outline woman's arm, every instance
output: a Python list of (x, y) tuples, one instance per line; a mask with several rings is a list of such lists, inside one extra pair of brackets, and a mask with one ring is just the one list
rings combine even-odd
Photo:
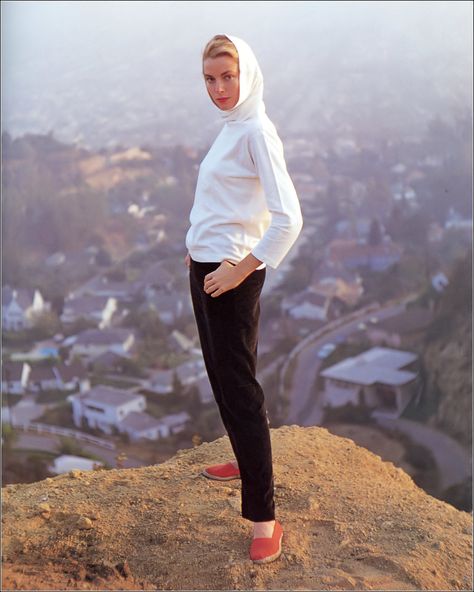
[(214, 297), (218, 297), (223, 293), (238, 286), (241, 283), (258, 267), (263, 263), (251, 253), (250, 253), (237, 264), (233, 264), (225, 259), (216, 270), (206, 275), (204, 279), (204, 291)]
[(253, 255), (273, 268), (277, 268), (296, 240), (302, 229), (303, 221), (299, 200), (293, 183), (286, 166), (283, 145), (277, 133), (270, 129), (257, 129), (249, 137), (248, 149), (263, 189), (268, 209), (271, 214), (271, 222), (265, 233), (259, 242), (252, 250)]

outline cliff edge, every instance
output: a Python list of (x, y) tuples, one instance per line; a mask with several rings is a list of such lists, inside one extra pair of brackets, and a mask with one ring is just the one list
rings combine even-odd
[(428, 495), (400, 468), (346, 439), (319, 427), (285, 426), (271, 430), (274, 464), (277, 517), (284, 527), (283, 552), (279, 560), (266, 565), (254, 565), (248, 557), (253, 525), (240, 517), (240, 481), (219, 482), (206, 479), (198, 473), (206, 466), (233, 458), (228, 436), (181, 452), (162, 464), (135, 469), (76, 471), (31, 484), (9, 485), (2, 489), (3, 515), (3, 589), (40, 589), (45, 590), (96, 589), (249, 590), (253, 589), (366, 590), (472, 590), (472, 516)]

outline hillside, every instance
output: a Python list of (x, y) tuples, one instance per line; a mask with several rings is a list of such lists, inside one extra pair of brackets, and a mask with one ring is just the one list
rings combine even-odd
[(472, 516), (425, 494), (403, 470), (345, 439), (318, 427), (285, 426), (271, 430), (274, 460), (277, 514), (285, 529), (282, 557), (274, 563), (257, 567), (248, 558), (252, 524), (240, 517), (240, 481), (214, 482), (198, 474), (204, 466), (232, 458), (228, 436), (189, 450), (183, 450), (161, 465), (132, 469), (75, 472), (31, 484), (11, 485), (3, 489), (3, 589), (215, 589), (409, 590), (418, 589), (471, 589)]
[(449, 278), (449, 284), (437, 303), (435, 319), (428, 330), (425, 343), (424, 358), (428, 378), (427, 391), (436, 395), (439, 399), (436, 414), (431, 417), (429, 423), (445, 431), (468, 448), (472, 446), (472, 252), (468, 252), (466, 256), (456, 261)]

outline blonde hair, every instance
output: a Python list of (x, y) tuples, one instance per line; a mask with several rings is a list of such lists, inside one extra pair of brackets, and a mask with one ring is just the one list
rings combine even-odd
[(236, 63), (239, 67), (239, 56), (236, 48), (229, 38), (224, 35), (215, 35), (206, 45), (203, 51), (202, 62), (208, 58), (215, 58), (224, 55), (228, 55), (235, 60)]

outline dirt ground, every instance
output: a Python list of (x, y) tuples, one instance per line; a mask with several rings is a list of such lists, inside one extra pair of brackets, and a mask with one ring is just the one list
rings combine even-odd
[(139, 468), (73, 472), (30, 484), (10, 485), (2, 489), (3, 515), (3, 590), (62, 590), (468, 590), (472, 589), (472, 516), (424, 493), (406, 472), (346, 438), (319, 427), (285, 426), (271, 430), (274, 463), (276, 512), (284, 530), (283, 553), (276, 562), (256, 566), (247, 556), (252, 534), (252, 524), (240, 516), (240, 480), (221, 482), (208, 480), (199, 473), (205, 466), (233, 458), (228, 436), (181, 452), (162, 464)]

